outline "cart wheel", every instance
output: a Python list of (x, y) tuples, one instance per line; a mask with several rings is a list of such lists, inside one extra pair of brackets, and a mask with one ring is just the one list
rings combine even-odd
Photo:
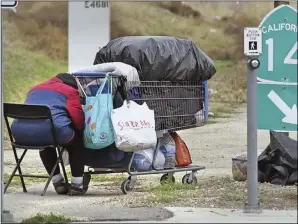
[(197, 180), (196, 176), (193, 176), (191, 181), (190, 179), (190, 174), (187, 174), (183, 176), (182, 181), (183, 184), (189, 184), (196, 185), (197, 184)]
[(162, 185), (170, 182), (174, 183), (175, 183), (175, 179), (173, 175), (172, 178), (172, 180), (170, 181), (168, 179), (168, 174), (166, 174), (162, 175), (162, 177), (160, 179), (161, 186)]
[(123, 194), (127, 194), (133, 190), (134, 186), (130, 186), (130, 184), (131, 180), (129, 179), (127, 179), (123, 181), (121, 185), (121, 189), (123, 193)]

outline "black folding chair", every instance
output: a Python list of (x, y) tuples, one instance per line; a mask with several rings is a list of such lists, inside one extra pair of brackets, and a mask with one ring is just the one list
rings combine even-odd
[[(19, 175), (23, 189), (23, 192), (27, 192), (24, 180), (24, 177), (39, 178), (46, 178), (48, 179), (45, 186), (41, 196), (44, 196), (46, 191), (53, 176), (56, 168), (60, 162), (62, 169), (66, 184), (68, 185), (68, 181), (66, 172), (64, 164), (62, 158), (62, 154), (65, 149), (59, 146), (57, 143), (56, 135), (53, 121), (51, 111), (49, 107), (45, 105), (30, 105), (20, 104), (4, 103), (4, 116), (6, 125), (9, 135), (11, 143), (12, 148), (16, 162), (16, 166), (13, 171), (8, 181), (5, 186), (4, 193), (5, 193), (11, 182), (14, 177)], [(44, 146), (37, 146), (21, 145), (16, 142), (13, 138), (8, 118), (28, 120), (49, 120), (51, 125), (51, 132), (53, 139), (53, 145)], [(47, 147), (52, 147), (56, 149), (58, 153), (58, 158), (54, 167), (52, 171), (49, 176), (31, 175), (26, 175), (22, 174), (21, 163), (26, 154), (28, 150), (39, 150)], [(22, 149), (24, 150), (19, 159), (18, 157), (16, 149)], [(15, 172), (18, 171), (18, 174)]]

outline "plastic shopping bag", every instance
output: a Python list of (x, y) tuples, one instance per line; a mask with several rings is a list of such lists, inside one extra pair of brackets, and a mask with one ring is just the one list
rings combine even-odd
[(109, 91), (106, 93), (102, 93), (103, 89), (108, 81), (109, 85), (111, 83), (111, 79), (108, 75), (103, 81), (95, 96), (86, 96), (86, 103), (84, 107), (85, 117), (84, 142), (84, 147), (91, 149), (101, 149), (106, 147), (114, 143), (114, 137), (110, 114), (111, 114), (113, 102), (111, 90), (111, 86), (109, 87)]
[(165, 157), (165, 168), (167, 169), (171, 168), (175, 168), (176, 164), (176, 145), (174, 140), (169, 133), (165, 133), (162, 138), (159, 139), (159, 141), (158, 148), (161, 150)]
[(183, 140), (181, 138), (176, 132), (172, 132), (171, 135), (175, 142), (176, 146), (176, 165), (182, 167), (190, 165), (192, 162), (191, 156), (190, 155), (189, 150), (187, 146)]
[(123, 104), (120, 108), (114, 109), (112, 111), (111, 117), (114, 130), (115, 141), (116, 147), (120, 150), (128, 152), (134, 151), (151, 148), (155, 148), (157, 141), (155, 129), (154, 111), (149, 109), (146, 103), (139, 105), (131, 100), (129, 103), (125, 100)]
[[(147, 171), (153, 168), (152, 167), (152, 166), (154, 154), (154, 149), (143, 149), (145, 150), (140, 150), (135, 152), (134, 157), (132, 164), (132, 168), (136, 169), (138, 171)], [(156, 153), (157, 153), (154, 163), (154, 167), (157, 169), (164, 169), (165, 159), (165, 158), (162, 152), (161, 152), (158, 148)]]

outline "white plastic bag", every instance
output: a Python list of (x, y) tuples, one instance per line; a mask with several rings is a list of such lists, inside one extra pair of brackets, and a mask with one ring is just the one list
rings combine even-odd
[(165, 168), (174, 168), (176, 165), (176, 145), (174, 140), (169, 133), (165, 133), (163, 137), (159, 139), (158, 150), (159, 148), (164, 155), (165, 157)]
[[(134, 158), (133, 160), (132, 167), (139, 171), (147, 171), (151, 169), (154, 155), (154, 149), (143, 149), (145, 150), (140, 150), (135, 152)], [(165, 158), (162, 152), (158, 149), (157, 150), (157, 154), (154, 163), (154, 167), (157, 169), (164, 169), (165, 162)]]
[(114, 131), (115, 141), (116, 147), (120, 150), (124, 151), (129, 152), (156, 147), (157, 140), (156, 136), (155, 127), (154, 111), (149, 109), (146, 103), (139, 105), (131, 100), (128, 104), (126, 99), (123, 104), (120, 108), (114, 109), (112, 110), (111, 117)]

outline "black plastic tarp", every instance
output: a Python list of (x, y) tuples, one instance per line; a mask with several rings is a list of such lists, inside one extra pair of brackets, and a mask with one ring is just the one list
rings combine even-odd
[(281, 133), (270, 131), (270, 143), (264, 151), (259, 155), (258, 162), (258, 169), (263, 173), (265, 177), (265, 181), (273, 184), (282, 185), (292, 185), (297, 183), (297, 141), (292, 139), (285, 135)]
[(140, 80), (145, 81), (202, 81), (210, 79), (216, 72), (216, 70), (213, 62), (202, 50), (195, 46), (193, 41), (173, 37), (163, 36), (129, 36), (125, 37), (121, 37), (110, 41), (107, 45), (100, 49), (96, 55), (93, 65), (97, 64), (111, 62), (122, 62), (130, 65), (136, 68), (139, 72)]

